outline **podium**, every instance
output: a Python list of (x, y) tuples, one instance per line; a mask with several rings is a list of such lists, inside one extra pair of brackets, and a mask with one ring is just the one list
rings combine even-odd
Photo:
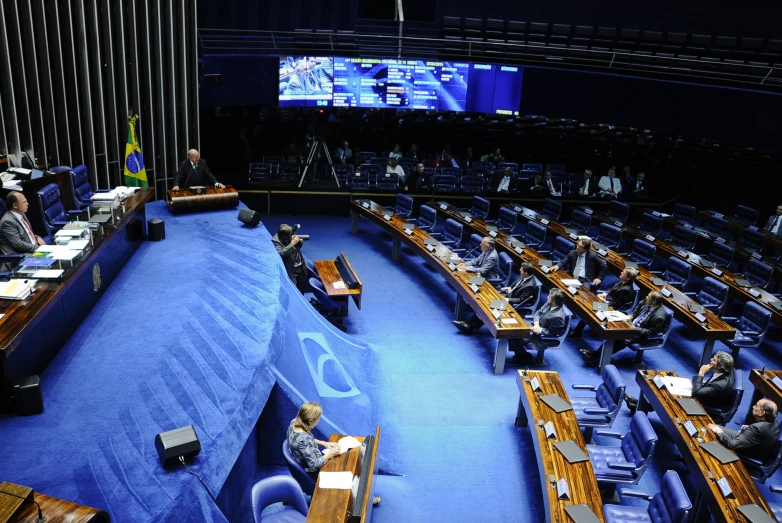
[(221, 189), (213, 186), (207, 186), (199, 190), (194, 190), (189, 188), (177, 190), (169, 190), (167, 200), (168, 208), (172, 214), (177, 214), (234, 208), (238, 206), (239, 202), (239, 196), (237, 191), (231, 186), (227, 186)]
[[(110, 523), (110, 516), (104, 511), (66, 501), (41, 494), (35, 494), (32, 488), (22, 486), (6, 482), (1, 482), (0, 488), (0, 523), (34, 523), (38, 517), (38, 510), (33, 500), (40, 505), (42, 514), (50, 521), (67, 521), (71, 523)], [(26, 499), (9, 495), (4, 493), (11, 493)]]

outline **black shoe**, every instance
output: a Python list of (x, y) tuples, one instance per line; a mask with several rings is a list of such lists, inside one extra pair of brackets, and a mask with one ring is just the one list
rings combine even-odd
[(624, 397), (624, 399), (630, 411), (634, 414), (637, 409), (638, 403), (638, 399), (631, 395), (626, 393)]
[(528, 353), (524, 353), (520, 354), (516, 354), (512, 357), (506, 358), (505, 363), (513, 365), (527, 365), (534, 362), (534, 358)]
[(453, 321), (454, 324), (461, 332), (468, 333), (472, 331), (471, 325), (464, 321)]

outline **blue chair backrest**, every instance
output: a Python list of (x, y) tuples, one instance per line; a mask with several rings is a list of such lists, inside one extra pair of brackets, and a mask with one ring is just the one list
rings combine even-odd
[(401, 217), (409, 217), (412, 212), (413, 208), (413, 198), (405, 194), (397, 193), (395, 203), (394, 209), (394, 213)]
[(704, 227), (707, 231), (720, 237), (726, 237), (729, 231), (729, 223), (727, 220), (713, 216), (711, 216), (706, 222)]
[(512, 171), (518, 171), (518, 163), (514, 162), (500, 162), (497, 167), (498, 170), (504, 171), (505, 168), (509, 166)]
[(645, 240), (636, 238), (633, 242), (633, 250), (629, 257), (633, 262), (639, 263), (650, 264), (655, 256), (657, 246)]
[(599, 242), (605, 244), (610, 249), (614, 249), (619, 246), (621, 239), (621, 229), (613, 225), (604, 222), (599, 225), (598, 237), (597, 238)]
[(696, 297), (696, 301), (716, 314), (721, 315), (727, 302), (729, 289), (728, 285), (707, 275), (702, 282), (701, 289)]
[(576, 243), (562, 236), (556, 236), (553, 242), (552, 252), (551, 256), (553, 260), (562, 261), (567, 255), (571, 251), (576, 249)]
[(73, 195), (75, 202), (80, 205), (89, 205), (91, 202), (91, 198), (94, 193), (90, 184), (88, 171), (87, 167), (83, 165), (78, 165), (70, 171), (70, 176), (72, 185)]
[(608, 215), (611, 219), (620, 221), (624, 223), (628, 219), (629, 215), (630, 209), (629, 205), (623, 202), (616, 200), (612, 200), (609, 204), (609, 208)]
[(754, 231), (748, 228), (741, 234), (738, 240), (738, 243), (748, 249), (759, 251), (764, 247), (766, 240), (765, 234), (759, 231)]
[(668, 260), (666, 275), (667, 280), (673, 283), (686, 283), (690, 278), (692, 266), (679, 258), (672, 256)]
[(639, 229), (644, 232), (655, 236), (659, 235), (659, 233), (662, 227), (662, 218), (648, 213), (644, 213), (641, 218), (639, 225)]
[(710, 260), (719, 266), (724, 267), (728, 267), (732, 262), (734, 254), (734, 248), (726, 244), (717, 242), (713, 242), (710, 248), (708, 256)]
[(307, 495), (312, 495), (316, 484), (303, 467), (293, 456), (290, 450), (287, 438), (283, 441), (282, 450), (290, 471), (292, 475)]
[(558, 201), (554, 200), (550, 198), (546, 198), (543, 203), (543, 207), (541, 213), (548, 218), (555, 221), (558, 221), (561, 213), (562, 207), (562, 203)]
[(587, 233), (589, 228), (591, 225), (591, 216), (583, 211), (576, 209), (572, 211), (569, 227), (574, 229), (583, 234)]
[(480, 246), (484, 237), (478, 234), (474, 233), (469, 236), (469, 250), (465, 253), (465, 257), (469, 255), (476, 255), (480, 254)]
[(542, 164), (536, 163), (524, 163), (522, 166), (522, 170), (526, 171), (541, 172), (542, 172)]
[(505, 252), (499, 252), (499, 261), (498, 268), (502, 279), (501, 286), (507, 286), (513, 274), (513, 267), (514, 263), (512, 258)]
[(653, 517), (649, 520), (657, 523), (682, 523), (686, 521), (692, 506), (685, 489), (678, 475), (675, 471), (670, 470), (664, 474), (661, 484), (661, 490), (652, 499), (648, 507), (648, 513)]
[(757, 219), (758, 215), (758, 210), (742, 205), (738, 205), (736, 212), (734, 216), (737, 219), (750, 225), (754, 225)]
[(471, 215), (480, 219), (484, 218), (488, 215), (490, 208), (490, 201), (486, 199), (479, 196), (474, 196), (472, 200), (472, 206), (469, 211)]
[(624, 306), (617, 309), (622, 312), (629, 313), (635, 310), (638, 304), (640, 296), (640, 289), (638, 285), (634, 282), (632, 285), (632, 289), (633, 297), (630, 303)]
[(451, 175), (457, 177), (461, 176), (462, 172), (462, 169), (458, 167), (445, 167), (441, 169), (441, 173), (444, 175)]
[(678, 220), (681, 220), (687, 223), (694, 224), (696, 217), (697, 212), (696, 208), (692, 206), (679, 203), (675, 203), (673, 211), (673, 217)]
[(433, 228), (436, 223), (436, 219), (437, 213), (435, 209), (426, 205), (422, 205), (419, 210), (419, 214), (417, 222), (417, 226), (420, 228)]
[(65, 209), (60, 200), (60, 191), (59, 186), (55, 183), (50, 183), (37, 192), (40, 206), (44, 223), (50, 235), (53, 234), (54, 223), (58, 221), (67, 221), (67, 215)]
[(382, 173), (377, 177), (376, 185), (378, 189), (392, 190), (398, 187), (398, 174), (394, 173)]
[[(282, 511), (286, 517), (276, 520), (291, 523), (295, 521), (305, 521), (308, 513), (308, 507), (301, 488), (292, 477), (285, 475), (279, 475), (266, 478), (256, 483), (253, 487), (251, 493), (251, 503), (254, 522), (261, 523), (263, 519), (262, 514), (265, 508), (272, 504), (281, 502), (294, 509), (287, 508)], [(274, 516), (281, 516), (281, 512), (276, 512)]]
[(461, 243), (463, 234), (463, 226), (461, 223), (454, 220), (450, 218), (448, 218), (445, 223), (443, 239), (446, 241), (451, 241), (455, 242), (454, 247), (459, 247)]
[(566, 166), (563, 164), (547, 164), (546, 169), (547, 170), (552, 172), (552, 174), (557, 173), (565, 173), (566, 171)]
[(535, 244), (542, 245), (546, 238), (546, 227), (536, 222), (528, 222), (527, 228), (525, 234), (525, 239), (526, 243), (530, 243)]
[(629, 462), (635, 463), (636, 467), (646, 466), (653, 453), (658, 438), (647, 417), (643, 412), (636, 412), (631, 419), (630, 428), (630, 432), (622, 441), (621, 447), (626, 460)]
[[(461, 191), (474, 194), (482, 192), (484, 187), (484, 181), (482, 177), (470, 175), (466, 175), (461, 178)], [(479, 218), (486, 217), (484, 216), (479, 216)]]
[(767, 287), (770, 284), (773, 272), (773, 268), (767, 264), (754, 258), (749, 258), (745, 268), (744, 276), (749, 282), (758, 287), (763, 288)]
[(722, 408), (704, 407), (709, 413), (717, 412), (721, 414), (722, 418), (722, 424), (727, 425), (731, 420), (739, 408), (744, 393), (743, 372), (741, 369), (734, 369), (734, 385), (731, 394), (730, 402)]
[(497, 229), (506, 230), (512, 232), (516, 225), (517, 221), (517, 213), (511, 209), (505, 207), (501, 207), (499, 213), (498, 219), (496, 223)]
[(494, 170), (494, 165), (492, 162), (486, 161), (476, 161), (478, 162), (474, 162), (473, 168), (475, 169)]
[(769, 325), (772, 314), (771, 311), (765, 308), (753, 301), (746, 302), (742, 316), (737, 320), (736, 329), (742, 331), (752, 331), (761, 333), (760, 340), (764, 337)]
[(695, 231), (684, 227), (680, 225), (677, 225), (673, 228), (670, 243), (675, 246), (684, 248), (691, 251), (694, 247), (697, 239), (697, 235)]
[(598, 388), (596, 392), (596, 400), (600, 406), (612, 410), (622, 403), (626, 389), (626, 385), (621, 375), (615, 366), (609, 364), (604, 367), (601, 376), (603, 382)]

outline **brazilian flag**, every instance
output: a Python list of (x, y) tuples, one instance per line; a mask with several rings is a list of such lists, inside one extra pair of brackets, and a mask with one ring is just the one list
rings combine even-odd
[(138, 119), (138, 115), (129, 115), (128, 137), (126, 147), (126, 155), (124, 167), (124, 177), (125, 185), (129, 187), (147, 187), (148, 183), (142, 154), (136, 132), (136, 123)]

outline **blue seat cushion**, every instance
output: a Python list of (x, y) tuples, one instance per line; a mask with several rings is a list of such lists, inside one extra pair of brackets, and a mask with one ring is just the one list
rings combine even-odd
[(262, 517), (262, 523), (300, 523), (306, 521), (306, 517), (296, 510), (291, 508), (286, 508), (284, 510)]
[(587, 449), (596, 475), (599, 481), (609, 479), (631, 481), (635, 478), (632, 471), (613, 469), (608, 466), (608, 462), (627, 462), (622, 451), (622, 447), (616, 446), (607, 447), (591, 445), (587, 445)]
[(614, 523), (630, 523), (651, 522), (647, 509), (640, 507), (632, 507), (631, 506), (613, 505), (604, 505), (604, 512), (605, 520)]

